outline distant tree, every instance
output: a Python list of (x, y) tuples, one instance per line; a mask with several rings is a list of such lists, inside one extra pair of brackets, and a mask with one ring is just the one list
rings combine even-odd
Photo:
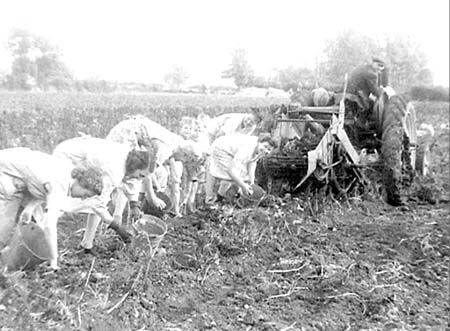
[(261, 76), (253, 76), (251, 80), (251, 85), (258, 88), (268, 88), (269, 86), (269, 84), (266, 78)]
[(60, 58), (61, 56), (59, 49), (55, 46), (50, 44), (45, 38), (35, 35), (26, 30), (20, 29), (14, 29), (11, 33), (8, 39), (7, 47), (13, 58), (11, 72), (6, 78), (6, 83), (9, 88), (14, 89), (30, 89), (36, 86), (46, 89), (51, 86), (58, 88), (67, 88), (68, 83), (70, 85), (73, 79), (72, 75)]
[(253, 84), (254, 78), (254, 74), (252, 69), (247, 60), (247, 54), (245, 49), (239, 48), (234, 50), (233, 49), (231, 63), (229, 68), (222, 73), (222, 78), (232, 78), (239, 89), (243, 87), (249, 86)]
[(8, 75), (6, 71), (2, 70), (0, 70), (0, 88), (4, 88), (5, 87), (7, 75)]
[(284, 69), (279, 70), (277, 74), (277, 78), (279, 85), (282, 89), (286, 91), (291, 90), (296, 91), (301, 88), (305, 88), (309, 89), (313, 88), (316, 82), (316, 78), (313, 71), (309, 68), (301, 67), (296, 68), (296, 67), (291, 66)]
[(397, 90), (405, 91), (415, 85), (433, 85), (433, 77), (431, 72), (427, 67), (427, 60), (424, 52), (421, 50), (419, 45), (409, 39), (398, 37), (387, 39), (385, 49), (385, 57), (390, 70), (389, 78), (391, 87), (392, 86)]
[(12, 64), (11, 74), (6, 75), (6, 86), (11, 89), (20, 89), (29, 90), (36, 86), (36, 78), (37, 68), (36, 64), (32, 61), (26, 56), (21, 56), (15, 58)]
[(344, 78), (346, 73), (350, 73), (355, 67), (368, 61), (372, 55), (379, 54), (380, 48), (374, 40), (368, 36), (362, 35), (353, 30), (345, 30), (334, 39), (329, 39), (325, 41), (324, 56), (324, 60), (318, 64), (321, 77), (318, 77), (319, 80), (323, 81), (325, 85), (334, 85), (338, 83), (343, 83)]
[(170, 85), (171, 89), (176, 90), (180, 90), (182, 85), (185, 83), (189, 76), (188, 75), (185, 69), (181, 66), (174, 66), (172, 70), (169, 73), (165, 74), (164, 79), (165, 82)]
[(421, 84), (427, 86), (432, 86), (434, 81), (434, 77), (432, 72), (430, 69), (426, 68), (421, 70), (417, 73), (416, 80), (417, 80), (417, 84)]
[[(73, 85), (74, 89), (79, 92), (105, 93), (115, 92), (116, 88), (115, 84), (112, 83), (105, 80), (100, 79), (96, 77), (92, 78), (83, 80), (76, 80)], [(64, 84), (64, 82), (60, 82), (60, 84)]]
[(371, 37), (357, 33), (353, 30), (347, 30), (340, 34), (337, 38), (327, 40), (324, 50), (324, 59), (318, 65), (317, 71), (320, 72), (319, 80), (323, 81), (325, 85), (342, 84), (345, 73), (349, 73), (357, 66), (369, 62), (373, 55), (384, 58), (389, 71), (389, 84), (398, 91), (406, 91), (414, 85), (432, 85), (433, 81), (432, 73), (427, 67), (427, 60), (424, 53), (417, 44), (408, 39), (402, 37), (388, 38), (381, 43)]

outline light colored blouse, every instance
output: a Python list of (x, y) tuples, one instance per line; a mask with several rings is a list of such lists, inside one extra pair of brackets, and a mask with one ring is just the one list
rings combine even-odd
[(53, 155), (57, 156), (64, 159), (69, 160), (76, 166), (91, 167), (95, 167), (99, 169), (103, 172), (103, 183), (104, 187), (101, 196), (104, 202), (109, 201), (111, 192), (116, 188), (121, 188), (127, 196), (135, 192), (129, 192), (123, 181), (126, 173), (125, 167), (128, 154), (130, 150), (130, 146), (126, 144), (122, 144), (104, 139), (85, 136), (66, 140), (59, 144), (54, 150)]
[[(218, 164), (233, 166), (243, 178), (247, 178), (250, 174), (248, 172), (249, 164), (256, 161), (255, 150), (258, 143), (258, 138), (259, 137), (241, 134), (236, 134), (232, 135), (228, 135), (220, 137), (214, 142), (211, 148), (212, 152), (212, 166), (217, 173), (219, 178), (227, 179), (229, 176), (225, 167)], [(216, 160), (220, 162), (215, 162), (214, 158), (216, 157), (224, 159), (222, 161)], [(215, 168), (214, 164), (219, 165)]]
[[(0, 199), (8, 200), (15, 196), (28, 196), (28, 198), (47, 202), (46, 208), (53, 216), (57, 217), (64, 212), (70, 212), (82, 210), (100, 209), (102, 207), (97, 198), (93, 197), (82, 201), (79, 199), (74, 199), (70, 197), (70, 189), (72, 181), (71, 172), (74, 167), (70, 161), (42, 152), (20, 147), (0, 150), (0, 173), (14, 180), (14, 193), (10, 190), (5, 190), (0, 179)], [(47, 191), (46, 184), (49, 184), (50, 191)]]

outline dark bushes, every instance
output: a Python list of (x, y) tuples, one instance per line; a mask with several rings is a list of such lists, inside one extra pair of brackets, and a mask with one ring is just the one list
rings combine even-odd
[(449, 88), (441, 86), (413, 86), (410, 90), (409, 94), (412, 99), (419, 101), (449, 101)]

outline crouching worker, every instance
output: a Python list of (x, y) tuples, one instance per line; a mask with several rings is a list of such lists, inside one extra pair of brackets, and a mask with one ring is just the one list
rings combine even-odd
[(8, 248), (18, 222), (30, 222), (33, 218), (43, 231), (45, 238), (36, 238), (40, 240), (44, 239), (48, 243), (50, 256), (49, 260), (51, 268), (57, 269), (57, 220), (65, 212), (72, 212), (89, 211), (108, 222), (112, 222), (112, 218), (101, 205), (97, 197), (101, 194), (103, 188), (102, 175), (99, 169), (93, 167), (89, 168), (74, 167), (72, 163), (45, 153), (25, 148), (12, 148), (0, 150), (0, 248), (4, 253)]
[[(86, 136), (67, 140), (59, 144), (55, 149), (53, 155), (69, 160), (75, 165), (88, 166), (92, 166), (100, 168), (104, 174), (103, 178), (104, 188), (100, 198), (105, 207), (110, 199), (117, 200), (117, 196), (123, 196), (127, 198), (131, 205), (136, 205), (138, 201), (141, 182), (148, 174), (149, 160), (149, 153), (146, 151), (130, 150), (129, 145), (117, 143), (103, 139)], [(84, 249), (85, 253), (89, 253), (96, 254), (92, 251), (96, 231), (101, 219), (96, 213), (89, 213), (87, 223), (86, 230), (80, 246)], [(133, 236), (121, 226), (123, 206), (116, 205), (113, 214), (113, 220), (109, 225), (120, 237), (125, 243), (129, 243)]]
[(244, 195), (252, 195), (252, 183), (254, 185), (256, 164), (258, 159), (270, 153), (276, 146), (276, 142), (269, 136), (264, 136), (258, 139), (259, 137), (240, 134), (222, 136), (217, 139), (211, 147), (211, 155), (209, 167), (206, 180), (206, 196), (205, 201), (206, 205), (213, 204), (217, 198), (214, 187), (217, 179), (222, 180), (219, 189), (217, 193), (221, 196), (225, 196), (229, 188), (234, 184), (238, 186)]
[(106, 139), (118, 142), (123, 142), (131, 146), (143, 146), (153, 152), (155, 167), (149, 170), (153, 173), (147, 179), (147, 189), (143, 191), (147, 194), (154, 205), (164, 208), (163, 201), (154, 196), (152, 185), (153, 184), (157, 191), (163, 191), (167, 186), (171, 197), (173, 212), (176, 216), (181, 216), (180, 207), (181, 203), (180, 199), (181, 195), (181, 181), (184, 168), (192, 169), (189, 173), (195, 173), (203, 161), (203, 155), (199, 144), (192, 141), (183, 139), (180, 135), (174, 133), (157, 123), (142, 115), (137, 115), (119, 123), (111, 130)]

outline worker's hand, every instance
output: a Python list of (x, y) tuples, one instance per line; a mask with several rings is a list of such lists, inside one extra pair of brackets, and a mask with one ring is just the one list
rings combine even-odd
[(160, 209), (161, 210), (165, 208), (166, 207), (166, 203), (161, 199), (157, 197), (155, 197), (155, 200), (154, 198), (153, 202), (156, 208)]
[(57, 258), (51, 258), (51, 259), (37, 266), (36, 271), (42, 276), (47, 278), (51, 278), (55, 277), (59, 274), (57, 273), (60, 269), (57, 262)]
[(24, 210), (21, 214), (20, 216), (19, 223), (25, 224), (29, 224), (31, 221), (32, 217), (32, 213), (28, 211)]
[(112, 223), (113, 221), (116, 225), (117, 224), (121, 225), (122, 223), (122, 216), (120, 215), (114, 215), (113, 218)]
[(385, 86), (387, 87), (383, 87), (384, 92), (389, 96), (387, 97), (391, 97), (395, 95), (396, 94), (395, 90), (391, 87), (389, 86)]
[(41, 275), (42, 276), (48, 279), (50, 278), (54, 278), (58, 277), (58, 272), (60, 269), (56, 262), (52, 262), (54, 261), (40, 265), (38, 269), (38, 270)]
[(245, 184), (240, 188), (242, 189), (242, 193), (245, 195), (250, 196), (253, 194), (253, 189), (251, 185), (247, 183), (243, 183)]
[(129, 217), (132, 222), (134, 222), (141, 218), (142, 214), (140, 207), (140, 205), (138, 201), (131, 201), (130, 204), (130, 213)]

